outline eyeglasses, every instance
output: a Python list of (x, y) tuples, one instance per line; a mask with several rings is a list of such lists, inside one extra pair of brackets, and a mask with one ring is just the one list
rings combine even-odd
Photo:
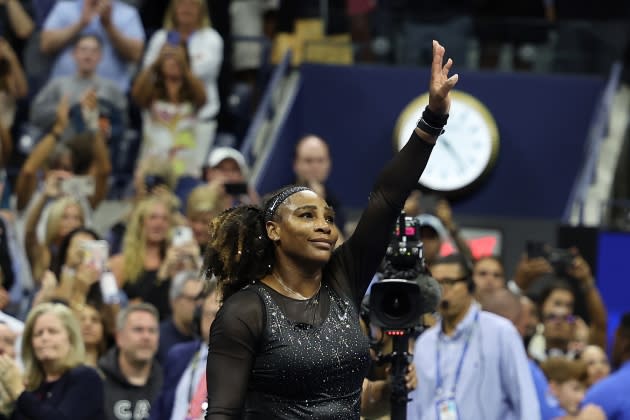
[(450, 278), (436, 279), (436, 280), (442, 287), (447, 286), (451, 287), (460, 282), (466, 282), (468, 279), (467, 275), (459, 278)]
[(549, 313), (551, 314), (547, 314), (543, 317), (545, 321), (555, 322), (559, 322), (564, 321), (570, 323), (574, 323), (576, 319), (575, 315), (569, 314), (565, 314)]

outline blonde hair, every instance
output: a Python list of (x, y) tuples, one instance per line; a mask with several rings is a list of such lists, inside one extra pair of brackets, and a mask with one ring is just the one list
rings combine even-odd
[[(144, 268), (144, 258), (146, 246), (144, 227), (144, 221), (147, 214), (155, 205), (161, 205), (165, 207), (169, 216), (169, 221), (172, 226), (173, 222), (173, 211), (171, 205), (168, 200), (159, 196), (150, 196), (137, 204), (133, 210), (123, 239), (123, 250), (124, 274), (125, 282), (134, 283), (142, 272)], [(166, 252), (167, 242), (166, 238), (162, 245), (164, 254)]]
[[(176, 30), (177, 25), (175, 13), (175, 3), (181, 0), (170, 0), (165, 16), (163, 24), (163, 28), (167, 30)], [(206, 4), (204, 0), (195, 0), (200, 6), (198, 28), (206, 28), (211, 26), (208, 10)]]
[(74, 205), (79, 208), (82, 225), (85, 225), (85, 215), (83, 207), (79, 201), (75, 198), (70, 196), (65, 196), (55, 200), (50, 204), (46, 222), (45, 237), (45, 244), (48, 246), (52, 244), (58, 237), (59, 227), (63, 214), (67, 207)]
[(186, 215), (189, 219), (193, 215), (200, 213), (211, 212), (218, 212), (221, 208), (222, 199), (224, 198), (224, 194), (222, 194), (220, 188), (210, 185), (205, 184), (195, 187), (189, 194), (186, 207)]
[(72, 311), (65, 305), (58, 303), (43, 303), (32, 308), (26, 320), (23, 335), (23, 344), (21, 353), (24, 366), (26, 389), (33, 390), (39, 387), (46, 377), (46, 373), (41, 364), (35, 355), (32, 343), (35, 323), (40, 316), (49, 313), (54, 314), (61, 322), (66, 331), (70, 343), (68, 355), (57, 362), (55, 367), (56, 373), (62, 374), (75, 367), (84, 363), (85, 357), (85, 349), (80, 330), (79, 324)]
[(138, 165), (144, 177), (148, 175), (160, 176), (166, 181), (168, 189), (172, 191), (175, 187), (177, 182), (177, 176), (174, 171), (171, 162), (160, 155), (150, 154), (143, 158)]

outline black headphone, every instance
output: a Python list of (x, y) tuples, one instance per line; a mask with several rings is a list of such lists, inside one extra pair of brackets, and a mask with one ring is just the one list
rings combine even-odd
[(474, 294), (476, 287), (473, 276), (473, 263), (469, 259), (464, 256), (462, 256), (462, 261), (464, 264), (465, 274), (467, 282), (468, 290), (470, 294)]

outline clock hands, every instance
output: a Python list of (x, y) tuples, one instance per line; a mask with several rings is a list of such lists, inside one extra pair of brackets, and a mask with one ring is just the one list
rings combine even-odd
[(450, 142), (448, 141), (446, 137), (444, 137), (444, 136), (440, 138), (439, 142), (443, 144), (446, 150), (448, 150), (449, 154), (453, 156), (457, 162), (462, 173), (463, 172), (464, 172), (467, 166)]

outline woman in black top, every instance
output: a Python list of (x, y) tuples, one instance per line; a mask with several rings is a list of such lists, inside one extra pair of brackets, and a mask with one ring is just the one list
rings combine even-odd
[(0, 386), (13, 405), (12, 413), (8, 416), (0, 415), (0, 419), (23, 420), (101, 420), (105, 418), (103, 409), (104, 399), (103, 383), (96, 370), (84, 365), (85, 352), (79, 326), (70, 308), (60, 303), (43, 303), (33, 308), (26, 321), (23, 336), (22, 358), (24, 365), (24, 378), (14, 361), (6, 355), (0, 355)]
[(429, 104), (408, 143), (382, 171), (371, 194), (369, 203), (352, 237), (335, 250), (338, 233), (334, 225), (333, 211), (315, 192), (303, 187), (287, 187), (277, 192), (260, 208), (252, 206), (242, 206), (226, 211), (213, 220), (206, 259), (207, 274), (215, 275), (222, 289), (224, 301), (211, 330), (207, 367), (208, 419), (266, 419), (271, 418), (292, 419), (299, 418), (338, 419), (359, 418), (359, 396), (369, 361), (367, 340), (359, 329), (358, 314), (361, 300), (373, 275), (383, 258), (396, 220), (408, 194), (416, 184), (429, 158), (432, 147), (446, 122), (450, 105), (449, 92), (457, 82), (457, 75), (448, 78), (451, 59), (443, 66), (444, 48), (434, 41)]

